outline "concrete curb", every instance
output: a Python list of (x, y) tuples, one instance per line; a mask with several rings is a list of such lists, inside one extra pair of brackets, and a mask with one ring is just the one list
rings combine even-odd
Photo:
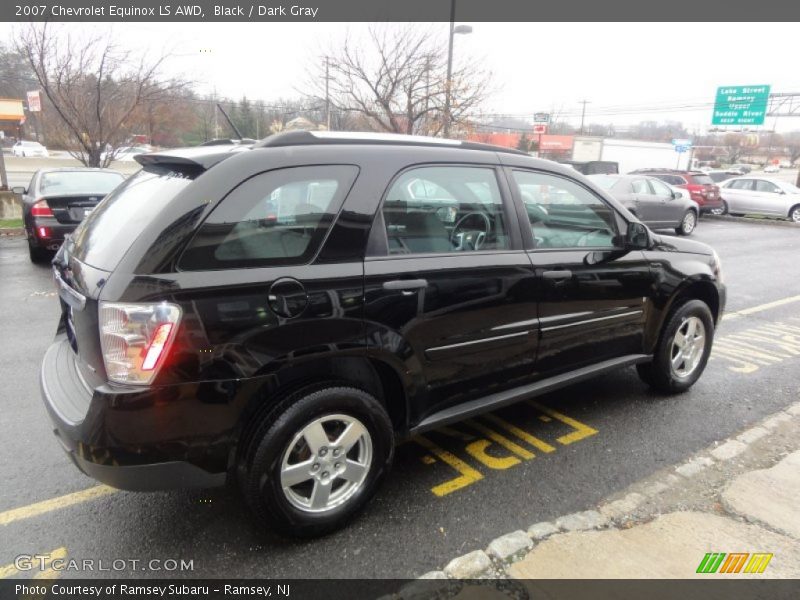
[(0, 228), (0, 235), (9, 236), (19, 236), (24, 235), (24, 228)]
[[(505, 577), (505, 567), (513, 563), (519, 556), (553, 535), (568, 532), (606, 529), (624, 524), (632, 513), (649, 498), (661, 494), (676, 485), (694, 477), (712, 465), (724, 463), (735, 459), (753, 443), (763, 438), (782, 424), (800, 416), (800, 402), (796, 402), (785, 409), (772, 414), (750, 427), (695, 454), (683, 463), (676, 466), (660, 480), (645, 486), (641, 493), (633, 492), (618, 500), (603, 503), (595, 509), (565, 515), (550, 522), (540, 522), (532, 525), (525, 531), (520, 530), (498, 537), (489, 544), (486, 551), (477, 550), (451, 560), (442, 571), (433, 571), (421, 576), (427, 579), (464, 579), (484, 577), (494, 571)], [(404, 598), (402, 589), (397, 597)]]
[(775, 218), (766, 217), (746, 216), (739, 217), (727, 215), (718, 215), (704, 214), (702, 218), (703, 219), (734, 222), (742, 222), (754, 224), (761, 224), (788, 227), (800, 227), (800, 225), (787, 220), (782, 220)]

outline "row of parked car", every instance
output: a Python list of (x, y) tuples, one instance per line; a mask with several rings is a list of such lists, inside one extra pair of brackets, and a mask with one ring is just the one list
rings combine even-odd
[(614, 196), (643, 222), (653, 229), (674, 228), (679, 235), (689, 235), (694, 231), (699, 217), (705, 213), (720, 215), (730, 214), (736, 216), (751, 214), (787, 219), (800, 224), (800, 188), (791, 183), (759, 174), (750, 174), (750, 168), (745, 165), (735, 165), (726, 171), (691, 171), (667, 169), (639, 169), (626, 175), (610, 174), (599, 174), (588, 176)]

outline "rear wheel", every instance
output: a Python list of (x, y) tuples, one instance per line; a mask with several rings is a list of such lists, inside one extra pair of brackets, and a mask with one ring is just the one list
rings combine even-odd
[(710, 308), (701, 300), (689, 300), (673, 310), (662, 331), (652, 362), (638, 365), (637, 370), (643, 381), (660, 392), (672, 394), (682, 392), (690, 388), (699, 378), (706, 366), (712, 346), (714, 333), (714, 323)]
[(788, 218), (795, 223), (800, 223), (800, 205), (796, 205), (790, 209), (788, 214)]
[(51, 252), (43, 248), (33, 245), (29, 242), (29, 255), (30, 261), (37, 264), (41, 264), (47, 262), (52, 256)]
[(696, 227), (697, 221), (697, 214), (692, 210), (687, 210), (684, 215), (679, 226), (675, 230), (677, 234), (685, 236), (691, 235)]
[(728, 214), (728, 207), (727, 202), (723, 200), (722, 203), (722, 207), (715, 208), (710, 210), (710, 214), (719, 216)]
[(304, 388), (289, 396), (278, 409), (268, 416), (251, 439), (241, 485), (246, 500), (261, 523), (286, 535), (297, 537), (311, 537), (326, 534), (341, 527), (360, 510), (374, 494), (391, 465), (394, 443), (393, 430), (390, 419), (381, 403), (365, 391), (344, 385), (334, 384)]

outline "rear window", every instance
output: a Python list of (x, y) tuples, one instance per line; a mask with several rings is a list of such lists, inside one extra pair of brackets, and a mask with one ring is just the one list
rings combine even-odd
[(606, 175), (592, 175), (590, 178), (592, 182), (593, 182), (603, 189), (610, 190), (614, 185), (620, 181), (620, 178), (616, 177), (610, 177)]
[(168, 167), (148, 166), (122, 183), (97, 206), (82, 222), (71, 236), (69, 252), (79, 260), (98, 269), (109, 271), (114, 269), (127, 250), (147, 226), (157, 218), (159, 213), (176, 195), (190, 184), (195, 175), (173, 170)]
[(693, 175), (692, 178), (694, 184), (701, 185), (713, 185), (714, 181), (707, 175)]
[(354, 165), (293, 167), (266, 172), (249, 179), (234, 190), (214, 209), (200, 228), (180, 259), (180, 268), (184, 270), (205, 270), (299, 264), (309, 261), (319, 248), (359, 171)]
[(43, 194), (91, 194), (106, 195), (124, 180), (121, 174), (113, 172), (87, 171), (58, 171), (45, 173), (41, 177), (39, 185), (39, 192)]

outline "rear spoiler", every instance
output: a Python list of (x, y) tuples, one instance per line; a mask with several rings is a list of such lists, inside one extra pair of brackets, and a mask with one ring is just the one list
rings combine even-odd
[(134, 156), (134, 160), (144, 167), (151, 165), (176, 166), (191, 170), (207, 170), (227, 158), (238, 152), (248, 150), (249, 146), (241, 145), (232, 145), (230, 146), (213, 146), (182, 148), (160, 152), (145, 153)]

